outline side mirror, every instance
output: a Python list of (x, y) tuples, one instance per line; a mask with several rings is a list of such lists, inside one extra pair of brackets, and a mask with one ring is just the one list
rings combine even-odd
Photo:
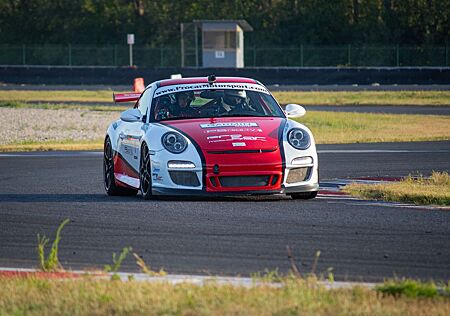
[(121, 113), (120, 118), (122, 120), (126, 122), (137, 122), (142, 121), (142, 115), (139, 109), (132, 108), (134, 109), (129, 109)]
[(285, 111), (288, 117), (296, 118), (297, 117), (301, 117), (305, 115), (306, 113), (306, 112), (305, 108), (297, 104), (289, 104), (285, 106)]

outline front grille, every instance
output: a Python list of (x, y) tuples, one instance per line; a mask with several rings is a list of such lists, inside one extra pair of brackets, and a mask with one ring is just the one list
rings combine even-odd
[(191, 171), (169, 171), (169, 174), (173, 182), (178, 185), (189, 186), (198, 186), (201, 184), (200, 183), (197, 176), (195, 172)]
[(293, 183), (305, 181), (310, 177), (310, 172), (311, 174), (312, 167), (304, 167), (300, 168), (297, 168), (289, 170), (289, 173), (286, 182), (289, 183)]
[(222, 187), (258, 187), (267, 186), (270, 176), (262, 175), (264, 176), (223, 176), (219, 177), (219, 180)]

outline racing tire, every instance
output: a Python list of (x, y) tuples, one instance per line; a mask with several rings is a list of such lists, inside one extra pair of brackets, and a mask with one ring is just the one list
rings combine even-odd
[(306, 192), (296, 193), (289, 194), (292, 198), (293, 199), (304, 199), (302, 200), (312, 199), (316, 197), (318, 193), (318, 191), (314, 191), (310, 192)]
[(152, 181), (151, 166), (151, 162), (149, 150), (146, 144), (144, 143), (141, 148), (140, 171), (139, 169), (140, 181), (140, 189), (144, 200), (149, 200), (153, 198), (152, 191)]
[(116, 185), (116, 180), (114, 174), (114, 165), (113, 152), (110, 139), (109, 140), (109, 136), (105, 141), (104, 147), (103, 168), (103, 173), (104, 185), (106, 192), (109, 196), (132, 196), (136, 195), (138, 190), (134, 189), (121, 187)]

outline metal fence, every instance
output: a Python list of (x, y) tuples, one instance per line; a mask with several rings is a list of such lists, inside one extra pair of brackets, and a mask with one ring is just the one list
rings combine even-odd
[[(397, 45), (385, 46), (361, 46), (353, 45), (331, 46), (321, 46), (301, 45), (297, 47), (271, 47), (245, 46), (245, 65), (252, 67), (357, 67), (394, 67), (433, 66), (442, 67), (449, 66), (449, 46), (424, 46), (418, 47)], [(0, 65), (49, 65), (72, 66), (125, 66), (129, 64), (129, 50), (127, 46), (112, 45), (106, 46), (64, 45), (0, 45)], [(134, 65), (144, 67), (180, 67), (181, 63), (180, 47), (152, 47), (136, 45), (133, 49), (133, 57)], [(188, 60), (187, 66), (195, 66), (195, 58), (201, 59), (201, 55)]]

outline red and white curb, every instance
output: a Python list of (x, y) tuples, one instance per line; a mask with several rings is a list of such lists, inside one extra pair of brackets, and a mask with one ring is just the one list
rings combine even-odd
[[(263, 286), (268, 286), (281, 287), (282, 283), (261, 281), (252, 278), (244, 277), (215, 276), (195, 275), (185, 275), (169, 274), (162, 276), (152, 276), (142, 273), (129, 273), (121, 272), (114, 274), (114, 273), (83, 271), (44, 272), (36, 269), (18, 268), (6, 268), (0, 268), (0, 277), (30, 277), (52, 279), (77, 279), (88, 276), (101, 280), (109, 280), (114, 275), (116, 275), (123, 281), (156, 282), (174, 284), (172, 285), (187, 283), (201, 286), (207, 284), (229, 285), (246, 287)], [(357, 286), (369, 288), (373, 288), (380, 283), (357, 282), (329, 281), (318, 281), (318, 283), (328, 289), (332, 289), (351, 288)]]

